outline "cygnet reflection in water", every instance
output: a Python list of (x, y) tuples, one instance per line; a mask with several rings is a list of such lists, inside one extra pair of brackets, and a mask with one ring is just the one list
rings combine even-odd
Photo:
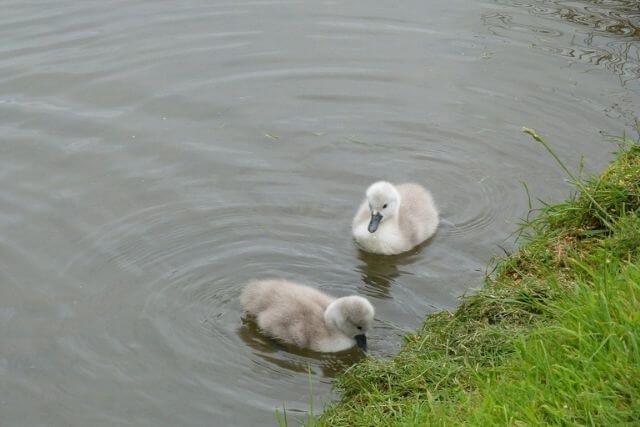
[(353, 364), (366, 358), (366, 354), (356, 348), (351, 348), (337, 353), (322, 353), (288, 344), (266, 336), (261, 333), (255, 322), (243, 319), (242, 324), (236, 331), (239, 337), (252, 349), (253, 353), (269, 363), (286, 370), (301, 373), (315, 372), (316, 369), (320, 369), (323, 377), (333, 378)]
[[(401, 254), (393, 255), (384, 255), (367, 252), (358, 248), (357, 258), (362, 262), (354, 269), (361, 274), (362, 281), (365, 284), (363, 293), (378, 298), (392, 298), (391, 289), (396, 280), (403, 272), (401, 267), (407, 265), (411, 264), (418, 260), (423, 249), (431, 245), (440, 235), (443, 230), (438, 228), (436, 235), (410, 250)], [(446, 225), (444, 234), (449, 227)], [(443, 221), (445, 225), (450, 223)]]

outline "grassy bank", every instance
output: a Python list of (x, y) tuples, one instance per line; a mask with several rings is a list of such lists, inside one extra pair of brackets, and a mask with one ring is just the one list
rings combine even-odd
[(430, 315), (418, 331), (407, 337), (402, 351), (391, 360), (371, 359), (356, 365), (339, 377), (337, 385), (342, 397), (340, 401), (327, 407), (320, 418), (308, 423), (335, 426), (377, 425), (542, 424), (576, 424), (601, 425), (640, 424), (640, 146), (625, 140), (620, 152), (606, 170), (598, 176), (581, 180), (567, 172), (576, 186), (576, 194), (563, 203), (543, 206), (525, 226), (520, 250), (499, 262), (482, 290), (464, 298), (455, 312), (440, 312)]

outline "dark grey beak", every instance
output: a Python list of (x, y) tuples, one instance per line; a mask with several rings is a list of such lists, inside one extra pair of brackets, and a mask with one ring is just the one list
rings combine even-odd
[(368, 226), (368, 230), (370, 233), (374, 233), (377, 229), (379, 225), (379, 224), (383, 217), (380, 213), (376, 213), (375, 215), (372, 214), (370, 222)]
[(362, 350), (366, 352), (367, 350), (367, 343), (366, 336), (363, 334), (359, 335), (357, 335), (354, 337), (356, 341), (358, 347), (362, 349)]

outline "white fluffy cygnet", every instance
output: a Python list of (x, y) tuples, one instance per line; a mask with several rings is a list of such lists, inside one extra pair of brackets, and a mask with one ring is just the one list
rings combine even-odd
[(353, 219), (352, 228), (353, 237), (359, 246), (366, 251), (374, 253), (389, 255), (398, 254), (409, 250), (423, 242), (434, 234), (439, 222), (439, 216), (431, 195), (427, 190), (418, 184), (410, 183), (400, 184), (396, 186), (388, 182), (380, 181), (371, 185), (366, 192), (366, 198)]
[(260, 329), (270, 336), (284, 342), (320, 352), (336, 352), (348, 349), (356, 345), (365, 351), (367, 347), (366, 334), (372, 326), (374, 315), (374, 308), (367, 299), (359, 296), (348, 296), (336, 299), (313, 288), (283, 280), (260, 280), (251, 282), (244, 288), (240, 298), (242, 307), (245, 313), (254, 317)]

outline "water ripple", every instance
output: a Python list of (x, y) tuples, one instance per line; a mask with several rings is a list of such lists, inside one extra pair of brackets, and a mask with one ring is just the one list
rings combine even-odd
[[(640, 35), (640, 7), (637, 2), (628, 0), (593, 2), (578, 2), (558, 0), (550, 1), (527, 1), (493, 0), (498, 4), (528, 11), (527, 16), (502, 11), (483, 14), (483, 22), (493, 33), (512, 36), (517, 33), (529, 32), (543, 36), (563, 37), (562, 43), (550, 43), (544, 39), (530, 40), (532, 47), (554, 54), (603, 67), (621, 76), (623, 84), (640, 79), (640, 58), (638, 54)], [(558, 30), (558, 22), (566, 22), (573, 26), (571, 33), (564, 34)], [(538, 18), (531, 24), (523, 24), (522, 20), (530, 21), (530, 15)]]

